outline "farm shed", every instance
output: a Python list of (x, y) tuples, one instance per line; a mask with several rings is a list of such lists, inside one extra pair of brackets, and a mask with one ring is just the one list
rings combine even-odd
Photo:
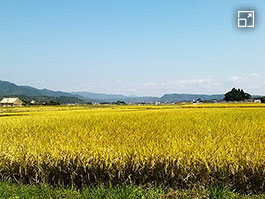
[(18, 98), (5, 98), (1, 100), (0, 103), (1, 106), (20, 106), (24, 103)]

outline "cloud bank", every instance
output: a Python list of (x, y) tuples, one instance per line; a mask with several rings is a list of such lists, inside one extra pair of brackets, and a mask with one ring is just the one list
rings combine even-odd
[(68, 87), (69, 91), (83, 91), (103, 93), (122, 94), (127, 95), (150, 96), (161, 96), (167, 93), (182, 93), (205, 94), (213, 94), (224, 93), (228, 91), (234, 87), (243, 89), (251, 94), (265, 95), (265, 78), (257, 73), (253, 73), (243, 76), (232, 76), (226, 79), (222, 80), (218, 80), (209, 78), (187, 79), (180, 79), (161, 82), (160, 81), (136, 82), (110, 79), (99, 82), (89, 82), (80, 84), (73, 87)]

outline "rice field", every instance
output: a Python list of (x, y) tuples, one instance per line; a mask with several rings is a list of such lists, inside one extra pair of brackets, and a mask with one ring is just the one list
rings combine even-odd
[(180, 105), (142, 106), (76, 106), (0, 108), (0, 179), (33, 184), (44, 183), (52, 185), (70, 185), (74, 187), (80, 187), (85, 185), (110, 183), (115, 184), (153, 184), (181, 188), (192, 188), (220, 184), (242, 191), (265, 191), (265, 106), (261, 104), (185, 105)]

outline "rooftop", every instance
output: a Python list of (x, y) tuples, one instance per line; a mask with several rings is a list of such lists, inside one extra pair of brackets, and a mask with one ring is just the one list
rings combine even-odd
[(18, 100), (20, 99), (16, 98), (5, 98), (3, 99), (2, 99), (0, 103), (14, 103)]

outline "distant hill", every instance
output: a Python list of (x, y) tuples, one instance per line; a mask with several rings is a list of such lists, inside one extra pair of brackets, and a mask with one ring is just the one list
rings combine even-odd
[(7, 97), (18, 97), (25, 102), (29, 103), (32, 100), (43, 102), (47, 103), (53, 101), (53, 102), (57, 102), (62, 104), (73, 103), (84, 103), (85, 101), (79, 97), (69, 93), (58, 91), (53, 91), (46, 89), (38, 89), (28, 86), (19, 86), (13, 83), (11, 83), (7, 81), (1, 81), (0, 79), (0, 98)]
[(225, 97), (224, 96), (223, 94), (210, 95), (198, 94), (164, 94), (160, 99), (161, 102), (173, 102), (190, 101), (199, 99), (204, 100), (221, 100)]
[(62, 99), (66, 102), (76, 103), (89, 102), (110, 102), (108, 103), (119, 101), (117, 100), (124, 101), (127, 103), (131, 102), (134, 103), (143, 102), (147, 103), (159, 101), (162, 102), (173, 102), (190, 101), (199, 99), (204, 100), (222, 100), (225, 96), (222, 94), (211, 95), (195, 94), (166, 94), (161, 97), (144, 96), (140, 97), (136, 96), (130, 96), (110, 94), (106, 94), (87, 92), (73, 92), (71, 93), (59, 91), (54, 91), (46, 89), (37, 89), (33, 87), (27, 86), (19, 86), (13, 83), (6, 81), (0, 81), (0, 96), (4, 97), (11, 96), (23, 96), (27, 99), (31, 98), (38, 99), (53, 99), (57, 98), (57, 100), (62, 100)]
[(64, 96), (73, 97), (75, 96), (69, 93), (58, 91), (53, 91), (45, 89), (38, 89), (28, 86), (19, 86), (13, 83), (11, 83), (7, 81), (1, 81), (0, 79), (0, 96), (22, 95), (27, 96), (42, 96), (57, 97)]
[[(59, 91), (54, 91), (46, 89), (37, 89), (33, 87), (27, 86), (19, 86), (13, 83), (6, 81), (1, 81), (0, 79), (0, 96), (4, 97), (13, 96), (19, 96), (23, 99), (29, 100), (30, 98), (35, 99), (47, 99), (45, 100), (51, 99), (56, 100), (53, 98), (58, 98), (57, 101), (60, 101), (60, 99), (66, 99), (72, 103), (77, 102), (75, 103), (88, 102), (109, 102), (109, 103), (118, 101), (119, 100), (127, 102), (146, 102), (146, 103), (150, 102), (159, 101), (159, 98), (155, 97), (143, 97), (129, 96), (110, 94), (103, 94), (87, 92), (75, 92), (71, 93)], [(64, 97), (66, 98), (61, 98)]]
[(122, 100), (126, 98), (127, 97), (123, 95), (107, 94), (96, 93), (88, 92), (73, 92), (70, 94), (76, 95), (74, 96), (79, 96), (83, 98), (88, 99), (104, 101), (109, 101)]
[(101, 102), (115, 102), (119, 100), (125, 101), (126, 103), (131, 102), (147, 102), (145, 103), (159, 101), (160, 98), (156, 97), (148, 97), (128, 96), (123, 95), (107, 94), (96, 93), (86, 92), (73, 92), (71, 93), (77, 96), (81, 96), (83, 99), (88, 100), (88, 99), (91, 100)]

